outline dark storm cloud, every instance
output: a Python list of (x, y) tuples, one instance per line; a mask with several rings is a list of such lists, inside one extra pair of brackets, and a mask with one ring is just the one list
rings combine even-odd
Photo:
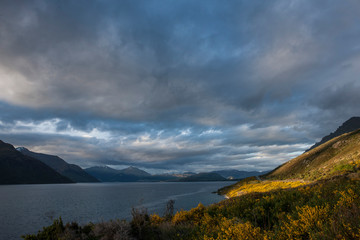
[(351, 116), (359, 115), (360, 37), (360, 4), (354, 0), (344, 2), (332, 1), (204, 1), (0, 1), (0, 128), (2, 139), (49, 153), (55, 153), (83, 166), (102, 164), (144, 166), (150, 169), (211, 169), (229, 167), (248, 169), (269, 169), (298, 154), (319, 138), (331, 131)]

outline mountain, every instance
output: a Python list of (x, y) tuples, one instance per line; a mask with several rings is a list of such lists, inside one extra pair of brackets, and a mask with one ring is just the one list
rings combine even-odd
[(106, 166), (104, 167), (98, 166), (97, 166), (85, 169), (86, 172), (103, 182), (126, 182), (147, 181), (154, 181), (154, 179), (152, 179), (152, 175), (144, 171), (134, 167), (129, 167), (121, 170), (117, 170)]
[(135, 167), (130, 166), (130, 167), (120, 170), (118, 171), (123, 174), (136, 176), (139, 177), (148, 177), (152, 175), (150, 174), (145, 171), (139, 169)]
[(352, 117), (341, 125), (336, 131), (324, 137), (323, 137), (321, 141), (316, 143), (306, 151), (306, 152), (328, 141), (345, 133), (347, 133), (360, 129), (360, 117)]
[(175, 174), (176, 175), (172, 174), (156, 174), (158, 175), (153, 175), (144, 179), (144, 181), (158, 182), (159, 181), (175, 181), (179, 179), (179, 177)]
[(240, 179), (253, 176), (258, 176), (264, 174), (264, 172), (252, 171), (242, 171), (231, 169), (227, 169), (229, 170), (223, 170), (213, 171), (213, 173), (216, 173), (220, 175), (225, 178), (230, 179)]
[(169, 181), (222, 181), (226, 180), (225, 178), (216, 173), (204, 173), (194, 174), (194, 173), (182, 175), (183, 174), (166, 174), (152, 175), (146, 172), (135, 167), (129, 167), (121, 170), (117, 170), (106, 166), (105, 167), (95, 166), (97, 167), (86, 168), (85, 171), (98, 179), (103, 182), (146, 182)]
[(318, 146), (283, 164), (266, 174), (256, 177), (249, 177), (242, 180), (233, 185), (228, 186), (218, 190), (218, 193), (230, 197), (240, 196), (252, 192), (266, 192), (274, 190), (294, 188), (306, 185), (312, 185), (320, 182), (324, 182), (341, 177), (360, 180), (360, 129), (350, 132), (333, 138)]
[(0, 184), (34, 184), (57, 183), (72, 183), (73, 181), (63, 176), (45, 164), (38, 160), (28, 156), (24, 155), (18, 151), (10, 144), (5, 143), (0, 140)]
[(65, 161), (59, 157), (57, 156), (40, 153), (33, 152), (24, 147), (20, 147), (15, 149), (27, 156), (33, 157), (34, 158), (44, 163), (62, 175), (66, 177), (75, 182), (99, 182), (98, 180), (86, 172), (81, 168), (78, 166), (74, 164), (70, 164)]
[(317, 180), (331, 177), (340, 174), (344, 172), (356, 170), (360, 163), (360, 129), (349, 133), (343, 134), (330, 140), (287, 162), (262, 177), (269, 179), (295, 179), (295, 178), (307, 180)]
[(186, 182), (205, 181), (225, 181), (226, 179), (220, 175), (216, 173), (212, 172), (208, 173), (200, 173), (186, 177), (180, 179), (177, 181)]
[(137, 182), (142, 180), (142, 177), (134, 175), (128, 174), (123, 173), (119, 172), (111, 178), (110, 178), (109, 182)]
[(109, 167), (105, 166), (94, 166), (96, 167), (92, 167), (85, 169), (84, 170), (89, 174), (96, 178), (102, 182), (111, 182), (114, 177), (119, 173), (119, 171)]
[(170, 175), (177, 178), (182, 178), (186, 177), (197, 174), (193, 172), (184, 172), (182, 173), (175, 173)]

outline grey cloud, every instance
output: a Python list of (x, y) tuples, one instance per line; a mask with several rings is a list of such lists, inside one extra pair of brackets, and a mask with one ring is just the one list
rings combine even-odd
[[(349, 109), (343, 106), (356, 106), (356, 104), (360, 102), (360, 94), (359, 96), (360, 89), (360, 85), (354, 82), (346, 83), (345, 84), (340, 82), (339, 84), (332, 86), (328, 86), (320, 91), (319, 95), (312, 100), (319, 108), (332, 111), (343, 113), (349, 110)], [(358, 107), (353, 110), (357, 110), (359, 112), (360, 108)], [(324, 97), (317, 97), (322, 96)]]

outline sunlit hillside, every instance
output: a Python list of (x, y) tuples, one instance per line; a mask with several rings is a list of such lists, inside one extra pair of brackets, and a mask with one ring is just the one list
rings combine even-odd
[(344, 173), (356, 171), (360, 165), (360, 129), (350, 133), (346, 133), (327, 142), (287, 162), (265, 176), (266, 179), (292, 179), (315, 180), (324, 179)]
[(264, 192), (279, 189), (284, 189), (297, 187), (313, 183), (322, 179), (327, 179), (344, 174), (348, 174), (353, 178), (359, 178), (360, 156), (360, 129), (353, 132), (344, 134), (329, 141), (285, 163), (269, 173), (265, 175), (258, 177), (247, 178), (235, 184), (219, 190), (220, 193), (229, 197), (239, 196), (251, 192)]

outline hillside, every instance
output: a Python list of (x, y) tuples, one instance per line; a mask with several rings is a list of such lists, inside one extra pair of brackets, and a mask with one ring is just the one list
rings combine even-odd
[(356, 167), (360, 164), (360, 129), (353, 132), (344, 134), (338, 137), (336, 137), (317, 147), (291, 160), (280, 166), (271, 172), (262, 177), (266, 179), (294, 179), (294, 178), (306, 180), (317, 180), (327, 178), (347, 172), (354, 171)]
[(63, 176), (45, 164), (38, 160), (28, 156), (26, 156), (19, 152), (10, 144), (5, 143), (0, 140), (0, 184), (34, 184), (57, 183), (72, 183), (73, 181)]
[(360, 117), (352, 117), (341, 125), (341, 126), (338, 127), (336, 131), (322, 138), (321, 141), (316, 143), (307, 150), (306, 151), (306, 152), (328, 141), (345, 133), (347, 133), (360, 129)]
[(355, 131), (338, 136), (311, 150), (285, 163), (268, 173), (257, 178), (253, 177), (244, 179), (233, 185), (218, 190), (219, 193), (228, 197), (238, 196), (253, 192), (265, 192), (278, 189), (285, 189), (294, 188), (315, 183), (320, 180), (330, 179), (337, 176), (349, 174), (357, 176), (359, 174), (360, 162), (360, 129)]
[(66, 161), (57, 156), (40, 153), (33, 152), (23, 147), (18, 147), (20, 148), (15, 148), (23, 154), (27, 156), (29, 156), (41, 161), (62, 175), (66, 177), (75, 182), (99, 182), (97, 179), (86, 172), (83, 169), (76, 165), (67, 163)]

